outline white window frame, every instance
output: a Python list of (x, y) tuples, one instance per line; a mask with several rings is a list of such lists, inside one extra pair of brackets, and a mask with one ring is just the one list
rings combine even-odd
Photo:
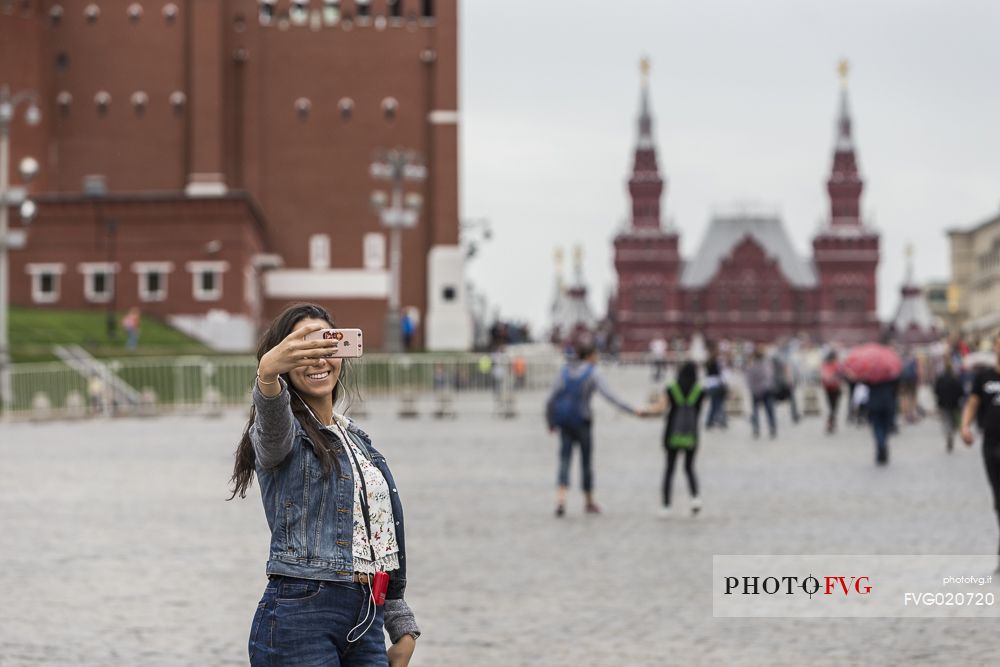
[[(31, 276), (32, 294), (32, 303), (46, 304), (55, 303), (59, 301), (61, 284), (60, 283), (61, 276), (65, 271), (65, 264), (61, 263), (40, 263), (36, 264), (28, 264), (25, 269), (27, 273)], [(41, 283), (43, 275), (52, 275), (53, 279), (53, 291), (50, 293), (45, 293), (41, 291)]]
[[(85, 299), (89, 303), (108, 303), (113, 300), (116, 287), (116, 275), (120, 267), (117, 263), (103, 262), (85, 262), (78, 264), (78, 270), (84, 277), (83, 286)], [(105, 274), (106, 278), (105, 292), (99, 293), (95, 291), (93, 283), (94, 275), (99, 273)]]
[(372, 270), (378, 270), (386, 268), (386, 261), (387, 257), (386, 248), (386, 234), (378, 232), (370, 232), (363, 235), (363, 265), (365, 269)]
[[(196, 301), (204, 302), (221, 300), (223, 295), (223, 275), (229, 268), (229, 263), (225, 261), (192, 261), (186, 263), (185, 268), (192, 274), (193, 284), (193, 296)], [(212, 272), (216, 274), (215, 288), (211, 290), (204, 290), (201, 285), (201, 275), (206, 272)]]
[(325, 270), (330, 268), (331, 264), (331, 251), (330, 238), (328, 234), (314, 234), (309, 237), (309, 261), (311, 270)]
[[(138, 278), (138, 293), (141, 302), (161, 302), (167, 300), (168, 290), (168, 276), (174, 269), (174, 264), (170, 262), (134, 262), (131, 268)], [(149, 291), (147, 287), (147, 276), (153, 273), (159, 274), (161, 278), (161, 288), (155, 292)]]

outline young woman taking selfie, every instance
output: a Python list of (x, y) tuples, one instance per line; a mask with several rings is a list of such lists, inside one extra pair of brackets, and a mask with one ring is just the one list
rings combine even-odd
[[(351, 421), (333, 410), (344, 392), (347, 367), (343, 358), (333, 357), (338, 342), (332, 338), (306, 339), (312, 333), (335, 326), (326, 310), (309, 304), (290, 307), (272, 323), (260, 341), (251, 415), (236, 452), (232, 496), (244, 497), (256, 473), (271, 537), (266, 571), (269, 580), (252, 622), (249, 643), (250, 665), (321, 665), (333, 667), (406, 667), (420, 633), (411, 610), (402, 597), (407, 582), (402, 510), (395, 483), (384, 458), (371, 444), (370, 438)], [(393, 645), (386, 651), (383, 628)], [(387, 572), (389, 586), (383, 590)]]

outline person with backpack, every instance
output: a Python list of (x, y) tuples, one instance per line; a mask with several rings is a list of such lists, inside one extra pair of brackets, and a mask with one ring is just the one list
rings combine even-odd
[(691, 497), (691, 510), (693, 515), (697, 515), (702, 507), (694, 465), (697, 450), (699, 417), (705, 393), (697, 380), (697, 368), (693, 362), (687, 361), (682, 364), (675, 382), (669, 385), (659, 401), (640, 411), (641, 416), (659, 416), (667, 413), (666, 424), (663, 437), (666, 454), (666, 465), (662, 486), (662, 506), (659, 513), (660, 518), (669, 518), (671, 514), (671, 499), (672, 481), (678, 455), (682, 454)]
[(564, 517), (566, 509), (566, 500), (569, 484), (569, 472), (573, 449), (578, 446), (580, 451), (582, 486), (585, 497), (585, 512), (589, 514), (600, 514), (601, 510), (594, 500), (592, 414), (590, 403), (596, 390), (608, 401), (623, 411), (638, 416), (638, 411), (619, 398), (611, 391), (596, 365), (598, 357), (594, 347), (582, 343), (576, 350), (576, 360), (565, 365), (562, 369), (546, 405), (546, 418), (550, 432), (560, 431), (560, 445), (558, 471), (556, 517)]

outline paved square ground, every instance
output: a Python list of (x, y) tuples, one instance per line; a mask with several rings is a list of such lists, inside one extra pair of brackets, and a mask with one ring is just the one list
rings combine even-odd
[[(946, 454), (936, 420), (909, 427), (892, 443), (892, 464), (876, 469), (868, 432), (852, 429), (828, 438), (815, 417), (792, 428), (783, 409), (779, 439), (752, 441), (744, 417), (727, 432), (706, 434), (697, 458), (706, 510), (696, 519), (687, 516), (687, 488), (680, 473), (674, 483), (680, 517), (664, 522), (655, 518), (663, 461), (660, 420), (642, 421), (598, 407), (596, 433), (596, 480), (604, 515), (585, 518), (577, 490), (565, 520), (552, 517), (556, 443), (543, 427), (540, 394), (519, 395), (517, 419), (495, 419), (484, 397), (461, 399), (458, 419), (435, 421), (425, 414), (417, 420), (398, 420), (393, 403), (376, 403), (361, 422), (393, 466), (407, 513), (410, 580), (407, 597), (423, 629), (413, 667), (639, 665), (989, 665), (1000, 661), (1000, 641), (995, 620), (813, 620), (713, 619), (711, 601), (712, 554), (986, 554), (996, 550), (997, 530), (978, 446)], [(244, 665), (250, 619), (265, 583), (266, 527), (256, 486), (246, 500), (225, 502), (233, 450), (245, 417), (233, 412), (221, 418), (180, 417), (0, 425), (0, 592), (0, 665)], [(650, 391), (644, 371), (611, 373), (622, 394), (639, 401)]]

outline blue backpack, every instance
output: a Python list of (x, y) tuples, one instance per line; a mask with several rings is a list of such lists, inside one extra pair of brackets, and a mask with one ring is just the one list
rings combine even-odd
[(579, 377), (574, 378), (570, 377), (569, 368), (565, 367), (562, 372), (562, 387), (554, 397), (551, 404), (550, 413), (550, 422), (557, 427), (572, 429), (579, 428), (585, 425), (586, 420), (584, 387), (593, 371), (593, 366), (589, 366)]

